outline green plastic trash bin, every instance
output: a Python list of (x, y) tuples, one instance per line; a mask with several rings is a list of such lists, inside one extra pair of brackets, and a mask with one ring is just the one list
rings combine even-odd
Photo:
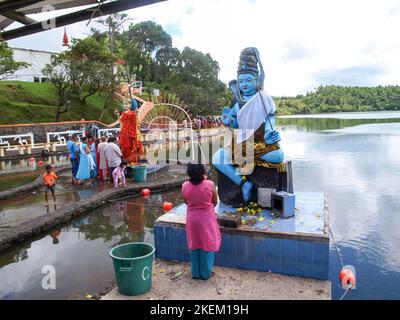
[(134, 181), (139, 182), (146, 182), (147, 180), (147, 167), (145, 166), (133, 166), (132, 169), (133, 173), (133, 177)]
[(128, 296), (133, 296), (143, 294), (151, 289), (152, 281), (152, 270), (155, 248), (153, 245), (146, 243), (126, 243), (118, 246), (110, 250), (110, 256), (112, 257), (113, 261), (117, 284), (119, 293)]

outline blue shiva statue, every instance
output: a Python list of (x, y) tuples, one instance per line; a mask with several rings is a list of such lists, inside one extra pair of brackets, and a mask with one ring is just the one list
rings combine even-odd
[(235, 148), (241, 151), (245, 149), (246, 140), (252, 141), (254, 150), (254, 164), (271, 168), (271, 167), (278, 168), (283, 165), (284, 154), (278, 143), (281, 139), (278, 131), (274, 130), (275, 119), (274, 115), (276, 108), (274, 101), (263, 89), (265, 75), (257, 48), (249, 47), (241, 51), (237, 75), (237, 80), (233, 80), (229, 82), (229, 86), (234, 96), (234, 101), (231, 107), (224, 107), (222, 114), (222, 121), (225, 126), (234, 129), (238, 129), (238, 137), (236, 142), (232, 142), (231, 147), (225, 147), (218, 150), (214, 155), (212, 161), (214, 167), (242, 189), (243, 198), (246, 203), (250, 201), (253, 188), (253, 183), (247, 179), (245, 175), (237, 173), (237, 164), (235, 164)]

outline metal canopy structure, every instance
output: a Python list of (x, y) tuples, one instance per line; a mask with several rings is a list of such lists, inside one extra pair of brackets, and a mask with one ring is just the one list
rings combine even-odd
[[(144, 6), (167, 0), (0, 0), (0, 40), (9, 40), (28, 35), (48, 30), (43, 27), (47, 20), (38, 21), (28, 16), (30, 14), (41, 13), (46, 6), (52, 6), (56, 10), (77, 8), (77, 11), (70, 13), (58, 16), (54, 18), (56, 28), (114, 13)], [(24, 24), (24, 26), (5, 31), (3, 30), (14, 22), (18, 22)], [(82, 9), (81, 6), (90, 6)]]

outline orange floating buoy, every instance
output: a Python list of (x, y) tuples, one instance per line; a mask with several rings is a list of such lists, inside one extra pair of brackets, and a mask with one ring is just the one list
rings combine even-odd
[(38, 166), (43, 166), (44, 162), (41, 160), (39, 161), (38, 162)]
[(168, 202), (164, 202), (163, 205), (163, 209), (166, 213), (167, 212), (173, 209), (173, 207), (174, 207), (172, 203)]
[(141, 191), (141, 195), (144, 197), (146, 197), (150, 195), (150, 189), (146, 188), (147, 189), (142, 189)]
[(352, 289), (354, 289), (356, 285), (356, 278), (354, 272), (348, 268), (344, 267), (340, 270), (339, 278), (343, 289), (348, 289), (349, 287)]

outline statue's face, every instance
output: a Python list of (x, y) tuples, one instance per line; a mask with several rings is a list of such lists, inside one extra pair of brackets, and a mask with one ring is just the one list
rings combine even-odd
[(255, 76), (251, 74), (240, 74), (238, 77), (238, 82), (239, 88), (242, 94), (246, 96), (250, 96), (255, 94), (256, 92), (256, 83)]

